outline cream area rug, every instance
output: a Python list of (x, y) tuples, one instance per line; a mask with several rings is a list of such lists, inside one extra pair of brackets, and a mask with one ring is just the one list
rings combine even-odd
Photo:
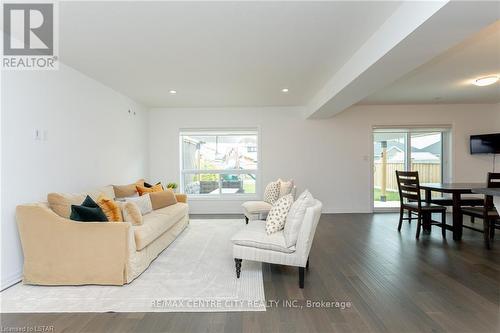
[(234, 262), (230, 237), (245, 226), (243, 220), (215, 219), (206, 220), (191, 220), (190, 224), (178, 238), (154, 260), (146, 271), (128, 285), (120, 286), (35, 286), (19, 283), (3, 291), (0, 295), (1, 312), (7, 313), (34, 312), (214, 312), (239, 311), (265, 311), (265, 299), (261, 263), (244, 261), (242, 265), (242, 273), (240, 279), (236, 279)]

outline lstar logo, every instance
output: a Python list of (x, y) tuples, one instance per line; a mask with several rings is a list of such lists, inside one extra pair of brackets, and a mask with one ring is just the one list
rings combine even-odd
[(3, 56), (2, 63), (3, 69), (30, 70), (43, 69), (57, 69), (56, 41), (55, 17), (55, 3), (3, 3), (3, 28), (4, 32), (3, 47)]

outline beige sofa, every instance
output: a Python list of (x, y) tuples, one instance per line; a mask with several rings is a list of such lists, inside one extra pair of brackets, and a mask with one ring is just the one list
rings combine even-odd
[[(152, 212), (143, 216), (143, 224), (138, 227), (127, 222), (74, 222), (55, 213), (47, 203), (26, 204), (18, 206), (16, 212), (18, 225), (24, 256), (23, 282), (27, 284), (52, 285), (82, 285), (86, 284), (119, 285), (129, 283), (146, 270), (151, 262), (185, 229), (189, 222), (188, 207), (185, 195), (176, 195), (178, 203)], [(101, 193), (110, 194), (109, 187)]]

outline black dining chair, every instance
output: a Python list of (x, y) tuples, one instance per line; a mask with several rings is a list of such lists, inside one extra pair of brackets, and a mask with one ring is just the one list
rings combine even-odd
[[(480, 207), (462, 207), (462, 215), (468, 216), (472, 219), (477, 218), (483, 220), (483, 228), (482, 230), (472, 227), (464, 225), (464, 228), (484, 233), (485, 248), (490, 249), (491, 247), (491, 242), (494, 238), (495, 229), (500, 229), (500, 217), (498, 212), (493, 203), (493, 197), (486, 195), (484, 199), (484, 206)], [(487, 188), (500, 188), (500, 173), (488, 173), (487, 178)]]
[[(430, 221), (431, 225), (436, 225), (442, 228), (442, 234), (443, 238), (446, 238), (446, 207), (422, 201), (418, 171), (396, 171), (397, 180), (400, 199), (400, 215), (398, 227), (399, 232), (401, 229), (403, 220), (409, 220), (411, 223), (412, 214), (416, 215), (418, 223), (417, 225), (416, 238), (419, 239), (423, 219)], [(433, 221), (432, 218), (432, 213), (441, 213), (441, 222)], [(408, 217), (404, 218), (404, 211), (408, 210)]]

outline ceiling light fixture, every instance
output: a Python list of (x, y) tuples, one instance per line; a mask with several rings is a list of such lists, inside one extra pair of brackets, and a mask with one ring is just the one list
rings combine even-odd
[(173, 95), (177, 93), (177, 91), (175, 90), (170, 90), (169, 93)]
[(489, 76), (478, 78), (473, 81), (473, 84), (477, 86), (487, 86), (496, 83), (500, 78), (498, 75), (493, 75)]
[(281, 91), (284, 93), (288, 93), (289, 91), (289, 89), (287, 88), (283, 88)]

